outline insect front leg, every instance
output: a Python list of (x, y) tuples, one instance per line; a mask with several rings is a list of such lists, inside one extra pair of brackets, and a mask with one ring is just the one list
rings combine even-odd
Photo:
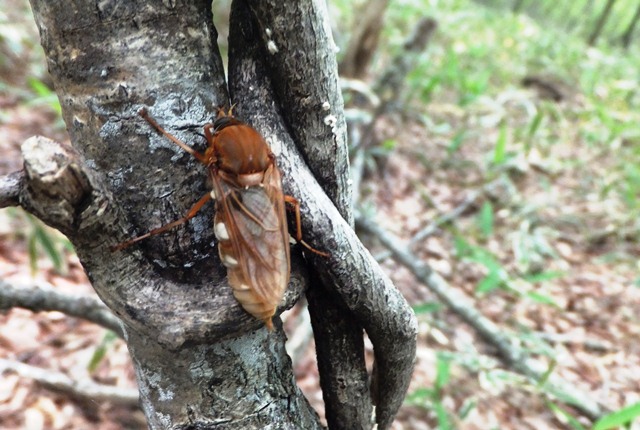
[(199, 210), (212, 198), (211, 193), (207, 193), (200, 199), (196, 202), (184, 217), (158, 228), (154, 229), (143, 235), (111, 247), (111, 251), (118, 251), (124, 249), (137, 242), (152, 236), (162, 233), (171, 229), (172, 228), (185, 223), (196, 215)]
[[(157, 123), (148, 113), (147, 109), (143, 107), (137, 113), (144, 119), (158, 132), (166, 137), (181, 148), (196, 158), (197, 160), (206, 165), (208, 164), (207, 156), (196, 151), (180, 140), (168, 132)], [(205, 134), (207, 130), (205, 126)]]
[(284, 195), (284, 201), (293, 207), (295, 213), (296, 229), (296, 233), (295, 237), (296, 241), (300, 243), (312, 252), (325, 257), (329, 257), (330, 254), (320, 251), (314, 248), (305, 242), (302, 238), (301, 216), (300, 211), (300, 204), (298, 200), (292, 196)]

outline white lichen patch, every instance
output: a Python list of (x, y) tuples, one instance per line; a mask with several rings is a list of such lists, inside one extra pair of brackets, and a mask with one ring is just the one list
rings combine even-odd
[(78, 115), (74, 115), (73, 120), (73, 125), (77, 127), (85, 126), (86, 122), (82, 117), (81, 119)]
[(159, 393), (158, 400), (161, 401), (170, 401), (174, 399), (175, 395), (174, 391), (170, 389), (163, 389), (162, 387), (158, 387), (158, 395)]
[(337, 123), (337, 118), (332, 114), (325, 116), (324, 121), (325, 125), (327, 125), (333, 128)]
[(267, 37), (267, 49), (272, 55), (277, 53), (279, 50), (276, 44), (272, 39), (272, 33), (271, 29), (267, 28), (266, 27), (265, 32), (265, 33)]
[(322, 105), (322, 109), (325, 111), (329, 111), (331, 107), (330, 103), (328, 101), (324, 101)]
[(204, 378), (209, 378), (215, 373), (211, 367), (207, 358), (208, 348), (201, 346), (196, 349), (195, 355), (195, 359), (189, 366), (189, 373), (191, 377), (191, 380), (195, 382), (203, 379)]
[(162, 424), (164, 428), (171, 428), (173, 423), (170, 415), (161, 413), (162, 412), (155, 411), (155, 414), (158, 421)]

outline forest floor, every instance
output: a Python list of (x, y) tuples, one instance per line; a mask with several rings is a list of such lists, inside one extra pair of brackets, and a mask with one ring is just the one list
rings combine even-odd
[[(490, 97), (481, 97), (465, 107), (436, 101), (421, 109), (426, 122), (407, 115), (391, 115), (378, 121), (378, 140), (392, 142), (392, 148), (369, 156), (360, 198), (364, 213), (406, 243), (418, 232), (464, 204), (462, 211), (411, 248), (416, 259), (428, 263), (454, 289), (465, 294), (483, 315), (518, 339), (521, 346), (547, 365), (552, 373), (612, 411), (640, 400), (640, 291), (638, 226), (619, 194), (602, 192), (608, 185), (619, 181), (620, 160), (628, 141), (615, 148), (583, 144), (578, 131), (584, 126), (580, 114), (588, 103), (578, 94), (559, 102), (546, 101), (515, 82)], [(456, 314), (439, 303), (437, 297), (406, 268), (389, 257), (380, 257), (381, 265), (417, 312), (420, 326), (416, 367), (407, 399), (394, 424), (394, 430), (440, 428), (473, 429), (577, 429), (569, 415), (589, 429), (589, 422), (559, 398), (501, 363), (496, 351)], [(81, 379), (86, 378), (117, 387), (135, 387), (135, 377), (124, 341), (111, 339), (106, 330), (89, 322), (57, 312), (34, 313), (16, 308), (0, 312), (0, 356)], [(134, 406), (73, 396), (7, 371), (0, 375), (0, 428), (51, 429), (146, 429), (143, 413)], [(19, 210), (0, 210), (0, 279), (17, 286), (45, 282), (66, 293), (96, 296), (74, 254), (64, 248), (64, 238), (47, 229), (65, 260), (58, 269), (43, 250), (33, 251), (35, 222)], [(33, 66), (29, 54), (15, 54), (0, 69), (0, 176), (21, 168), (20, 144), (36, 133), (62, 141), (69, 140), (48, 103), (25, 103), (25, 94), (34, 90), (25, 78)], [(495, 146), (504, 134), (531, 123), (528, 107), (563, 113), (551, 144), (496, 155)], [(312, 338), (293, 362), (297, 381), (314, 407), (323, 411)], [(310, 327), (298, 325), (299, 307), (285, 316), (288, 337), (310, 336)], [(361, 235), (374, 256), (386, 251), (376, 238)], [(509, 112), (509, 130), (504, 130), (504, 112)], [(464, 139), (456, 140), (456, 130), (465, 130)], [(23, 30), (37, 39), (33, 29)]]

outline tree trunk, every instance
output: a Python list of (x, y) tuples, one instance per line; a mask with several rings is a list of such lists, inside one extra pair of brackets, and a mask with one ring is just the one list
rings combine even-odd
[[(280, 327), (271, 334), (239, 308), (232, 295), (213, 247), (210, 206), (187, 227), (142, 243), (135, 250), (112, 253), (104, 246), (180, 217), (195, 200), (207, 191), (204, 172), (194, 161), (154, 134), (136, 114), (141, 106), (149, 106), (156, 118), (186, 142), (201, 142), (197, 135), (218, 106), (229, 106), (222, 64), (216, 45), (209, 2), (99, 2), (31, 2), (70, 135), (77, 153), (71, 163), (86, 163), (91, 190), (79, 207), (71, 208), (72, 224), (52, 222), (69, 236), (98, 294), (122, 320), (141, 389), (142, 405), (151, 428), (288, 428), (319, 428), (317, 417), (294, 383), (291, 364), (284, 351), (284, 336)], [(289, 289), (287, 306), (293, 304), (303, 287), (299, 268), (292, 275), (294, 287)]]
[[(120, 317), (140, 386), (142, 405), (151, 428), (245, 429), (250, 428), (320, 428), (318, 418), (294, 382), (290, 361), (284, 351), (285, 336), (276, 317), (274, 333), (243, 310), (233, 297), (217, 252), (212, 226), (213, 206), (208, 205), (186, 225), (113, 254), (108, 247), (181, 217), (208, 189), (204, 167), (155, 131), (136, 114), (144, 106), (163, 127), (198, 150), (203, 150), (202, 126), (214, 118), (217, 108), (230, 105), (209, 1), (84, 2), (32, 0), (32, 6), (73, 148), (39, 138), (24, 147), (25, 173), (17, 178), (20, 205), (69, 237), (98, 295)], [(345, 131), (332, 42), (322, 0), (308, 0), (290, 4), (236, 1), (233, 6), (229, 66), (229, 86), (237, 115), (258, 129), (271, 145), (283, 174), (284, 190), (302, 202), (304, 237), (318, 248), (331, 251), (331, 257), (305, 256), (293, 251), (291, 281), (278, 311), (291, 307), (307, 286), (309, 270), (320, 287), (329, 291), (340, 312), (325, 314), (316, 300), (314, 314), (328, 325), (334, 317), (353, 324), (328, 335), (330, 345), (346, 341), (347, 359), (341, 364), (329, 359), (323, 371), (327, 410), (336, 411), (333, 423), (345, 416), (344, 428), (368, 428), (371, 407), (362, 357), (362, 326), (367, 330), (375, 349), (380, 389), (376, 419), (381, 429), (389, 427), (407, 389), (415, 354), (416, 320), (407, 304), (363, 247), (352, 230)], [(342, 385), (334, 382), (336, 375), (356, 381), (336, 397)], [(302, 38), (297, 17), (307, 19)], [(320, 182), (319, 186), (307, 167), (307, 163)], [(304, 43), (317, 45), (313, 51)]]

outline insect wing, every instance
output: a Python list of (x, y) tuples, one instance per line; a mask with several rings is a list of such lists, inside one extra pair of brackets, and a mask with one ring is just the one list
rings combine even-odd
[(242, 188), (229, 183), (222, 178), (214, 177), (214, 186), (219, 199), (214, 223), (214, 227), (219, 240), (219, 250), (222, 262), (227, 268), (229, 280), (235, 296), (244, 308), (255, 317), (263, 320), (270, 326), (270, 319), (281, 299), (288, 283), (290, 270), (288, 234), (280, 175), (276, 166), (272, 165), (265, 172), (263, 181), (259, 185)]

